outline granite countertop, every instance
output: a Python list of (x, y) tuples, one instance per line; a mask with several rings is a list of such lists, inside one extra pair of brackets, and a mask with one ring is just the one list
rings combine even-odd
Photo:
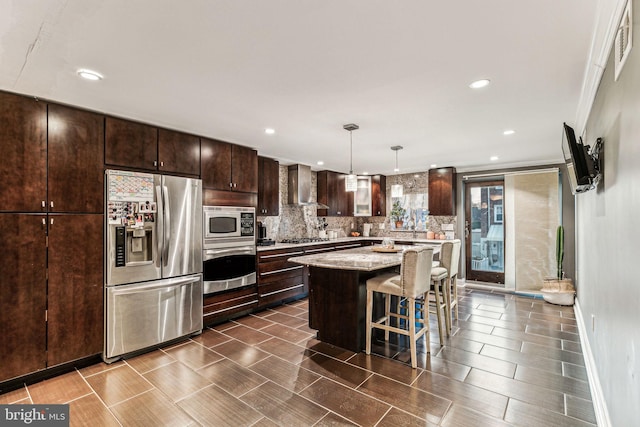
[[(399, 252), (391, 253), (376, 252), (372, 249), (380, 246), (368, 246), (331, 252), (322, 253), (289, 258), (288, 261), (309, 266), (333, 269), (364, 271), (373, 271), (401, 265), (402, 250), (413, 247), (410, 245), (395, 245)], [(440, 247), (434, 247), (434, 253), (439, 252)]]
[[(266, 246), (258, 246), (256, 248), (258, 252), (270, 250), (291, 248), (317, 245), (332, 244), (337, 244), (337, 245), (363, 241), (369, 241), (382, 242), (383, 237), (345, 237), (341, 238), (324, 241), (305, 243), (298, 243), (294, 244), (290, 243), (275, 243), (274, 245)], [(427, 244), (440, 245), (448, 240), (419, 239), (407, 238), (390, 238), (393, 240), (407, 242), (411, 242), (415, 244)]]

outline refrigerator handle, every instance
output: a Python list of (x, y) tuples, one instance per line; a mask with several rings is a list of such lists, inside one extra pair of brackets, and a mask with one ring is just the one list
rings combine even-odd
[(161, 268), (161, 258), (164, 258), (163, 254), (164, 228), (164, 217), (162, 214), (162, 210), (163, 204), (162, 195), (160, 190), (161, 186), (156, 186), (157, 213), (156, 218), (157, 222), (156, 227), (156, 234), (155, 238), (156, 244), (156, 266)]
[(171, 241), (171, 224), (170, 211), (169, 194), (167, 186), (163, 186), (163, 201), (165, 216), (165, 225), (166, 223), (165, 232), (163, 250), (163, 265), (167, 267), (168, 263), (169, 245)]

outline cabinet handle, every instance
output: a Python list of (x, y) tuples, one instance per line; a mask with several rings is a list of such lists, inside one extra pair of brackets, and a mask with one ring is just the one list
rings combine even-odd
[(338, 210), (337, 215), (341, 215), (341, 212), (339, 211)]
[(158, 166), (158, 162), (156, 161), (154, 161), (153, 164), (154, 167), (157, 167)]
[(50, 203), (50, 207), (53, 208), (54, 207), (54, 203), (52, 200)]
[(233, 187), (236, 188), (237, 187), (237, 183), (233, 183)]
[(53, 225), (54, 223), (54, 218), (51, 218), (50, 221), (50, 225)]
[(160, 163), (161, 168), (162, 167), (164, 166), (164, 162), (162, 160)]
[(46, 206), (46, 203), (43, 199), (41, 202), (42, 209), (43, 208), (47, 207)]
[(229, 183), (229, 187), (232, 188), (233, 188), (233, 183)]
[(42, 218), (42, 225), (46, 226), (46, 219), (44, 218)]

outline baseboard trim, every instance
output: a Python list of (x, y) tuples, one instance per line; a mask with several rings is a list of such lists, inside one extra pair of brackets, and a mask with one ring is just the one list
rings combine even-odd
[(597, 371), (595, 361), (587, 335), (587, 329), (578, 300), (576, 299), (574, 307), (581, 345), (586, 367), (596, 419), (598, 427), (612, 427), (606, 402)]

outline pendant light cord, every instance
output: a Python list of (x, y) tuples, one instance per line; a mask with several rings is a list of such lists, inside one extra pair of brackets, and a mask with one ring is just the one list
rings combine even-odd
[(352, 131), (348, 131), (350, 132), (350, 175), (353, 175), (352, 158), (353, 158), (352, 147)]

